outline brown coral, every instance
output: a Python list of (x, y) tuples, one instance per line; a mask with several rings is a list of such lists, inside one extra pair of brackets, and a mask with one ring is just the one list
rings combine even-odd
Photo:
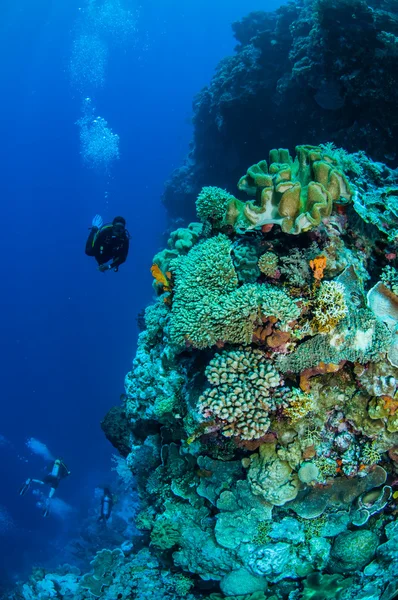
[(315, 376), (323, 374), (332, 373), (339, 371), (344, 365), (346, 361), (342, 361), (337, 364), (320, 362), (317, 366), (306, 369), (301, 373), (300, 378), (300, 386), (301, 390), (305, 392), (309, 392), (311, 388), (310, 383), (310, 379)]

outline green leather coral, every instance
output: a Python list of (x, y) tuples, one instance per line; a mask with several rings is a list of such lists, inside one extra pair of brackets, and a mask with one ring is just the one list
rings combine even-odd
[(255, 201), (243, 202), (234, 198), (228, 204), (225, 222), (240, 232), (265, 226), (279, 224), (285, 233), (298, 234), (318, 227), (323, 218), (329, 217), (332, 211), (333, 203), (343, 199), (345, 203), (351, 199), (352, 192), (344, 173), (338, 169), (336, 161), (325, 154), (320, 148), (311, 146), (296, 146), (296, 157), (294, 161), (286, 149), (270, 150), (270, 168), (264, 160), (249, 168), (246, 174), (238, 181), (238, 188), (255, 197)]

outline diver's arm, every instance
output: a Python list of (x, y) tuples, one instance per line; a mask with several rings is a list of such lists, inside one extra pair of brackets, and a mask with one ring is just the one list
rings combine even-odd
[(127, 258), (129, 247), (129, 241), (130, 240), (126, 239), (125, 243), (120, 251), (118, 257), (117, 255), (109, 266), (109, 269), (113, 269), (118, 270), (119, 266), (125, 262)]
[(89, 256), (94, 256), (93, 242), (95, 234), (97, 233), (99, 227), (93, 226), (91, 229), (90, 233), (86, 242), (85, 253)]

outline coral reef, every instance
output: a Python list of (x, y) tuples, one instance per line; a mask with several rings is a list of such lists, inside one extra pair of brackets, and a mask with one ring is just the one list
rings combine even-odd
[[(140, 545), (129, 542), (98, 551), (89, 568), (80, 572), (39, 573), (21, 588), (23, 599), (40, 598), (122, 600), (205, 600), (392, 599), (398, 590), (398, 382), (397, 353), (398, 299), (395, 293), (398, 243), (377, 227), (367, 237), (369, 223), (358, 214), (350, 190), (358, 190), (359, 180), (374, 182), (374, 173), (364, 169), (366, 161), (337, 148), (300, 146), (294, 164), (286, 150), (272, 150), (270, 167), (263, 161), (255, 164), (240, 181), (240, 187), (257, 198), (242, 205), (225, 191), (204, 187), (197, 203), (201, 223), (171, 233), (167, 255), (160, 252), (153, 262), (156, 299), (146, 310), (132, 369), (126, 376), (122, 407), (110, 409), (101, 426), (122, 457), (114, 462), (128, 490), (135, 481), (139, 498), (139, 512), (134, 521), (142, 533)], [(324, 196), (325, 204), (312, 203), (310, 185)], [(231, 208), (236, 207), (236, 221), (231, 220)], [(283, 195), (294, 189), (290, 200)]]

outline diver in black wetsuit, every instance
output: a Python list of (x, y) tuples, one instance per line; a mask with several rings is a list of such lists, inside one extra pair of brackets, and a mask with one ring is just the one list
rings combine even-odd
[(100, 515), (98, 519), (99, 523), (102, 521), (106, 523), (110, 517), (112, 512), (113, 504), (113, 498), (109, 488), (104, 488), (104, 493), (101, 499), (101, 504)]
[(38, 479), (28, 478), (22, 486), (19, 492), (21, 496), (26, 494), (32, 484), (45, 485), (50, 485), (50, 490), (43, 511), (43, 516), (45, 517), (49, 514), (50, 502), (61, 480), (70, 475), (70, 471), (65, 464), (62, 459), (56, 459), (51, 465), (47, 474), (43, 479)]
[(121, 264), (125, 262), (128, 254), (130, 235), (126, 229), (126, 220), (122, 217), (116, 217), (111, 224), (104, 225), (101, 217), (97, 214), (93, 219), (90, 233), (86, 243), (85, 253), (89, 256), (94, 256), (99, 265), (98, 269), (102, 272), (113, 269), (116, 273)]

